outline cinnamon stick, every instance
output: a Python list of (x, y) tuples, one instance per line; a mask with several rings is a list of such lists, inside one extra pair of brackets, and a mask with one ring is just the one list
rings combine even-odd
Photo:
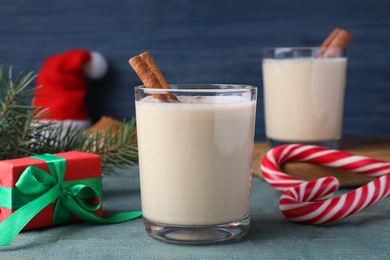
[(332, 57), (337, 57), (339, 54), (340, 49), (345, 49), (349, 42), (351, 41), (352, 37), (350, 33), (349, 34), (346, 30), (339, 28), (335, 28), (323, 42), (319, 51), (316, 55), (316, 57), (321, 57), (325, 58)]
[[(112, 118), (113, 117), (105, 116), (103, 115), (95, 124), (85, 131), (90, 133), (90, 135), (95, 136), (99, 134), (100, 134), (100, 140), (95, 143), (95, 147), (92, 147), (92, 152), (95, 152), (104, 145), (106, 145), (104, 142), (108, 133), (111, 136), (118, 135), (116, 134), (121, 134), (123, 130), (122, 123), (116, 119)], [(134, 130), (131, 141), (130, 139), (129, 141), (136, 142), (136, 130)], [(116, 143), (111, 145), (108, 147), (113, 149), (115, 148), (120, 144)], [(110, 132), (107, 131), (110, 130)]]
[[(146, 88), (157, 89), (170, 89), (169, 85), (162, 74), (159, 68), (152, 57), (149, 52), (145, 52), (141, 54), (130, 59), (129, 63), (143, 83)], [(165, 102), (174, 101), (178, 101), (177, 97), (170, 93), (165, 93), (163, 94), (152, 94), (153, 97), (161, 101)]]

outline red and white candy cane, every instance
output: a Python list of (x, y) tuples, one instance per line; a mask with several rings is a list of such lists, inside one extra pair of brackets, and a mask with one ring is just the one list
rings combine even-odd
[[(349, 216), (389, 196), (390, 194), (390, 163), (361, 156), (353, 155), (348, 153), (317, 146), (309, 145), (292, 144), (276, 147), (267, 152), (262, 161), (261, 168), (264, 179), (275, 188), (284, 192), (279, 202), (279, 207), (283, 215), (292, 221), (310, 224), (318, 224), (329, 223)], [(298, 161), (312, 163), (345, 170), (378, 178), (363, 186), (355, 190), (335, 198), (332, 198), (332, 193), (339, 188), (339, 183), (337, 179), (333, 177), (326, 177), (311, 181), (307, 181), (299, 180), (288, 175), (280, 170), (279, 165), (293, 161)]]

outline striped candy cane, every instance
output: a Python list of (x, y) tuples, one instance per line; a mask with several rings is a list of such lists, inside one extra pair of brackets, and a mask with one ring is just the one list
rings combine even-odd
[[(261, 168), (264, 179), (275, 188), (284, 192), (279, 202), (279, 207), (283, 215), (292, 221), (310, 224), (316, 224), (329, 223), (349, 216), (389, 196), (390, 194), (390, 163), (348, 153), (317, 146), (309, 145), (292, 144), (276, 147), (267, 152), (262, 161)], [(288, 175), (280, 170), (279, 165), (293, 161), (298, 161), (312, 163), (345, 170), (374, 177), (380, 177), (371, 182), (355, 190), (333, 199), (331, 194), (339, 188), (339, 183), (337, 179), (333, 177), (326, 177), (311, 181), (305, 181), (296, 179)]]

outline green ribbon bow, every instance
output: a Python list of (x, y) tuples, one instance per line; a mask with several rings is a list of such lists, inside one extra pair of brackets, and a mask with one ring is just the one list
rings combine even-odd
[[(82, 220), (98, 223), (109, 224), (122, 222), (138, 218), (142, 216), (141, 211), (126, 212), (120, 213), (108, 218), (104, 218), (97, 215), (93, 212), (101, 207), (101, 203), (100, 194), (87, 182), (64, 182), (64, 177), (66, 169), (66, 159), (49, 154), (42, 155), (32, 156), (32, 158), (43, 160), (47, 163), (50, 174), (35, 166), (30, 166), (26, 168), (15, 185), (19, 192), (25, 197), (29, 197), (33, 198), (32, 200), (18, 209), (6, 219), (0, 223), (0, 246), (4, 246), (9, 245), (16, 236), (37, 214), (51, 203), (55, 203), (53, 215), (53, 225), (71, 222), (71, 214)], [(99, 202), (96, 204), (89, 204), (84, 200), (88, 198), (98, 198)]]

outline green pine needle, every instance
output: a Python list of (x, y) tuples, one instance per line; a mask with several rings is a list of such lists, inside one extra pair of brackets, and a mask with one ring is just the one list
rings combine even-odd
[(60, 124), (54, 122), (36, 123), (47, 111), (37, 113), (39, 108), (30, 104), (30, 101), (33, 96), (35, 88), (28, 88), (37, 77), (32, 71), (24, 76), (21, 71), (14, 80), (11, 66), (8, 72), (8, 79), (5, 74), (1, 65), (0, 70), (0, 160), (19, 158), (45, 153), (56, 153), (70, 151), (74, 150), (99, 154), (101, 157), (103, 172), (107, 174), (113, 172), (115, 168), (124, 168), (138, 163), (138, 149), (137, 144), (134, 118), (128, 122), (124, 121), (113, 129), (110, 127), (104, 131), (96, 133), (84, 130), (72, 125), (66, 129)]

